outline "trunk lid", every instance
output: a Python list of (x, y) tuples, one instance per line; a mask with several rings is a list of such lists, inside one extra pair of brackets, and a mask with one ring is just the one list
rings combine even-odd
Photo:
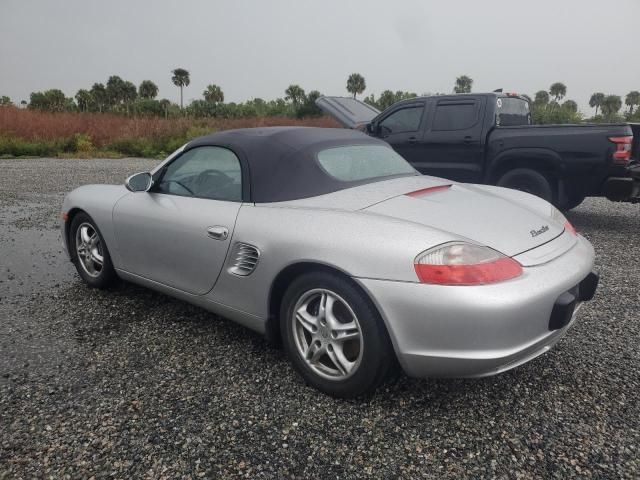
[(393, 197), (367, 207), (364, 211), (392, 217), (446, 231), (492, 248), (508, 256), (513, 256), (529, 250), (551, 241), (563, 233), (564, 225), (559, 221), (554, 221), (551, 217), (551, 206), (546, 214), (541, 211), (528, 208), (523, 204), (471, 185), (451, 184), (448, 188), (439, 187)]
[(368, 123), (381, 112), (372, 106), (354, 98), (348, 97), (336, 97), (322, 96), (317, 99), (315, 103), (321, 110), (335, 119), (344, 127), (352, 129)]

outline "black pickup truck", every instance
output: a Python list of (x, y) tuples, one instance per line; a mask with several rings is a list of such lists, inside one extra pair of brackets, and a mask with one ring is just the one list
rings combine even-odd
[[(516, 94), (494, 93), (418, 97), (401, 101), (382, 112), (354, 98), (322, 96), (316, 101), (317, 105), (347, 128), (362, 128), (370, 135), (384, 139), (420, 172), (457, 181), (497, 185), (526, 191), (542, 197), (563, 209), (571, 209), (580, 204), (586, 196), (604, 196), (615, 201), (640, 201), (640, 167), (634, 159), (638, 154), (637, 142), (633, 144), (632, 125), (619, 124), (532, 125), (528, 100)], [(635, 125), (633, 130), (640, 130), (640, 125)]]

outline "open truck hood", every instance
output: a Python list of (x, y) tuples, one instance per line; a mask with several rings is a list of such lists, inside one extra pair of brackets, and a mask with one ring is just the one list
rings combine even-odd
[(370, 122), (381, 112), (374, 107), (352, 97), (337, 97), (321, 96), (315, 102), (317, 106), (327, 114), (335, 119), (344, 127), (352, 129), (357, 128)]
[(551, 218), (551, 207), (545, 212), (531, 209), (526, 206), (507, 197), (474, 186), (454, 183), (449, 185), (423, 189), (410, 194), (398, 195), (367, 207), (364, 211), (392, 217), (424, 225), (454, 234), (489, 247), (509, 256), (514, 256), (549, 242), (563, 233), (564, 229), (563, 221)]

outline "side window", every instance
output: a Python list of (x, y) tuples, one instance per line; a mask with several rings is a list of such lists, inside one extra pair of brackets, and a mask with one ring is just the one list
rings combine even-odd
[(414, 106), (395, 111), (385, 118), (379, 123), (382, 133), (387, 135), (393, 133), (410, 132), (417, 131), (419, 128), (424, 108), (423, 106)]
[(466, 102), (446, 103), (444, 102), (437, 105), (433, 122), (432, 131), (447, 131), (464, 130), (472, 127), (477, 123), (478, 111), (478, 104), (474, 101), (468, 101)]
[(232, 151), (222, 147), (204, 146), (195, 148), (184, 153), (166, 167), (155, 188), (157, 192), (183, 196), (187, 196), (217, 200), (242, 201), (242, 182), (240, 161)]

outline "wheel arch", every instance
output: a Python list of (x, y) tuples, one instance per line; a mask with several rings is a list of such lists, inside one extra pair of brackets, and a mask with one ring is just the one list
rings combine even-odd
[(67, 219), (64, 226), (65, 244), (70, 259), (73, 260), (75, 257), (75, 253), (71, 247), (70, 242), (70, 230), (74, 219), (79, 213), (83, 213), (90, 216), (85, 210), (79, 207), (72, 207), (67, 213)]
[(518, 168), (528, 168), (553, 177), (553, 179), (561, 179), (565, 169), (560, 156), (554, 151), (542, 148), (525, 148), (523, 149), (510, 149), (500, 153), (491, 162), (486, 175), (485, 179), (487, 183), (495, 184), (503, 174), (511, 170)]
[(279, 317), (283, 299), (288, 286), (297, 278), (302, 275), (315, 272), (324, 272), (336, 275), (348, 281), (355, 286), (380, 314), (378, 307), (367, 292), (356, 282), (352, 278), (347, 272), (335, 266), (315, 261), (301, 261), (289, 265), (283, 268), (274, 278), (269, 290), (268, 303), (268, 316), (265, 331), (265, 335), (269, 342), (279, 346), (281, 342)]

